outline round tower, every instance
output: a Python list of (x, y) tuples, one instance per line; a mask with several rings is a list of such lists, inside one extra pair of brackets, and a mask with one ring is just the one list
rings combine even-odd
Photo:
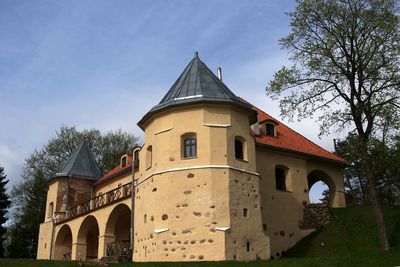
[(256, 121), (256, 112), (230, 91), (228, 87), (204, 64), (196, 54), (192, 60), (162, 100), (143, 117), (138, 124), (145, 132), (145, 142), (141, 151), (140, 170), (135, 178), (134, 237), (133, 260), (138, 261), (252, 260), (269, 258), (269, 239), (264, 233), (262, 227), (259, 192), (259, 176), (256, 172), (255, 147), (254, 141), (250, 133), (250, 125)]

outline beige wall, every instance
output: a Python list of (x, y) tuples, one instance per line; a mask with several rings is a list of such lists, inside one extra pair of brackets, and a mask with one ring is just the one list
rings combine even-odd
[(41, 224), (40, 223), (39, 232), (38, 244), (37, 253), (37, 259), (50, 259), (50, 251), (52, 244), (51, 245), (52, 240), (53, 224), (51, 221), (47, 221)]
[[(343, 189), (343, 179), (341, 175), (341, 167), (334, 163), (318, 160), (312, 160), (290, 153), (285, 153), (261, 147), (257, 147), (256, 151), (257, 157), (257, 169), (261, 176), (261, 189), (260, 187), (263, 223), (267, 233), (271, 240), (271, 256), (275, 257), (279, 257), (306, 235), (311, 232), (308, 230), (303, 230), (299, 229), (299, 223), (303, 218), (303, 209), (305, 205), (309, 204), (309, 192), (307, 176), (312, 170), (320, 170), (325, 172), (336, 184), (336, 188), (334, 194), (334, 207), (345, 207)], [(286, 181), (287, 191), (280, 191), (276, 189), (275, 174), (275, 166), (283, 166), (287, 167), (287, 172)]]
[[(269, 239), (262, 232), (259, 198), (239, 190), (229, 190), (237, 187), (235, 180), (246, 181), (251, 177), (253, 189), (258, 193), (258, 176), (255, 172), (255, 162), (254, 143), (249, 134), (249, 119), (246, 113), (233, 107), (225, 106), (196, 105), (190, 108), (171, 110), (154, 118), (145, 128), (145, 144), (141, 152), (140, 170), (145, 170), (139, 174), (136, 181), (135, 212), (135, 242), (134, 261), (175, 261), (236, 259), (241, 260), (252, 260), (269, 257)], [(194, 131), (197, 136), (197, 158), (182, 159), (181, 135)], [(245, 160), (237, 160), (234, 155), (234, 138), (240, 135), (246, 142)], [(152, 168), (146, 169), (149, 164), (144, 160), (148, 145), (152, 147)], [(248, 207), (251, 217), (242, 219), (243, 207)], [(251, 245), (247, 252), (248, 241)], [(169, 217), (163, 221), (163, 215)]]

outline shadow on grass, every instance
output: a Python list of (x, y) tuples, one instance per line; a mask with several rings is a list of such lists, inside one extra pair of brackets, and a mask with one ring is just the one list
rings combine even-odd
[(296, 245), (288, 250), (286, 256), (285, 254), (285, 258), (301, 258), (306, 256), (309, 249), (315, 241), (315, 240), (321, 232), (322, 230), (322, 226), (315, 231), (303, 239), (298, 242), (301, 242), (301, 246)]
[(390, 234), (390, 243), (391, 247), (400, 247), (400, 217), (399, 217), (394, 225), (392, 232)]

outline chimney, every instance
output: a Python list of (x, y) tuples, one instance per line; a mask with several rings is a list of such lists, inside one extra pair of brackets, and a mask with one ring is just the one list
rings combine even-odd
[(219, 78), (222, 82), (222, 69), (223, 68), (219, 67), (217, 69), (217, 74), (218, 80)]

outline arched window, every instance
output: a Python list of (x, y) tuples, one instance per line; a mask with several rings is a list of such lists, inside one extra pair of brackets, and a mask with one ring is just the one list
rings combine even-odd
[(127, 164), (127, 156), (123, 156), (121, 159), (121, 167), (125, 167)]
[(286, 191), (286, 176), (287, 170), (284, 168), (280, 166), (277, 166), (275, 169), (276, 188), (276, 189), (282, 191)]
[(182, 158), (192, 158), (197, 156), (197, 141), (196, 134), (194, 133), (189, 133), (182, 135), (181, 141), (182, 143)]
[(247, 160), (246, 155), (246, 144), (245, 139), (239, 136), (236, 136), (235, 139), (235, 158), (242, 160)]
[(47, 217), (49, 218), (53, 216), (54, 208), (54, 203), (52, 202), (50, 203), (49, 204)]
[(146, 169), (151, 168), (152, 164), (152, 147), (151, 145), (147, 147), (146, 154)]
[(139, 159), (139, 149), (138, 149), (134, 151), (134, 161), (138, 161)]

